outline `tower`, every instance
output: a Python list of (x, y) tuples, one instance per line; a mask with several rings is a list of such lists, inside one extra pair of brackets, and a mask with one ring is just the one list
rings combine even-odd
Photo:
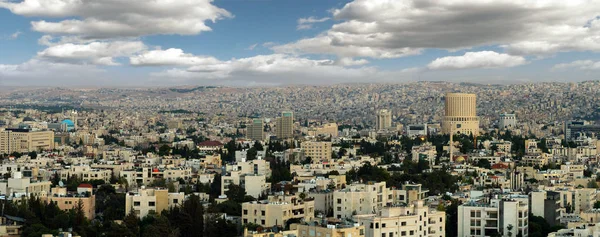
[(251, 125), (250, 123), (247, 127), (247, 138), (253, 140), (263, 140), (264, 138), (264, 132), (263, 134), (264, 128), (264, 124), (263, 119), (253, 119)]
[(479, 131), (479, 119), (476, 113), (476, 94), (458, 93), (447, 93), (445, 99), (445, 115), (442, 122), (442, 132), (445, 134), (455, 133), (468, 134), (472, 134), (473, 136), (477, 136)]
[(382, 109), (377, 112), (376, 128), (377, 130), (381, 130), (389, 128), (392, 126), (392, 121), (391, 123), (392, 118), (391, 111), (390, 111), (386, 109)]
[(70, 114), (70, 118), (73, 122), (74, 126), (73, 130), (77, 130), (77, 122), (78, 114), (76, 110), (72, 110)]
[(281, 117), (276, 118), (276, 134), (277, 138), (281, 139), (285, 139), (292, 138), (293, 136), (293, 122), (294, 124), (293, 112), (289, 111), (285, 111), (281, 113)]

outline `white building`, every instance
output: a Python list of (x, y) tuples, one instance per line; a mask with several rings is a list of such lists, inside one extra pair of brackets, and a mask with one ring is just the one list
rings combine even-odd
[(484, 200), (476, 201), (472, 200), (458, 207), (458, 236), (489, 236), (499, 232), (502, 236), (516, 236), (520, 234), (524, 237), (528, 237), (528, 219), (529, 213), (528, 196), (513, 195), (508, 198), (494, 198), (488, 201)]

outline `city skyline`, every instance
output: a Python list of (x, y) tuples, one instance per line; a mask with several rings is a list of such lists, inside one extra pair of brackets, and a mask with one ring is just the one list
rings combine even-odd
[(568, 82), (597, 79), (600, 27), (597, 13), (600, 6), (596, 1), (554, 1), (536, 2), (490, 1), (394, 1), (372, 0), (334, 1), (255, 1), (198, 0), (174, 2), (160, 1), (142, 4), (121, 4), (117, 10), (111, 1), (93, 5), (90, 1), (58, 1), (36, 0), (14, 1), (0, 0), (0, 20), (12, 23), (0, 25), (0, 86), (163, 86), (186, 85), (267, 86), (295, 84), (315, 85), (364, 82), (399, 83), (415, 81), (441, 81), (503, 84), (548, 81)]

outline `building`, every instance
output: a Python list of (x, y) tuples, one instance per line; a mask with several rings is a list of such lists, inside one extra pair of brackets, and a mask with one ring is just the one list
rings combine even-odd
[(365, 232), (365, 227), (357, 224), (350, 225), (330, 224), (315, 225), (297, 224), (291, 224), (289, 229), (297, 231), (297, 237), (313, 237), (317, 236), (326, 237), (357, 237), (364, 236)]
[(147, 215), (151, 212), (160, 213), (164, 210), (174, 207), (183, 203), (185, 199), (185, 195), (183, 192), (175, 193), (171, 193), (166, 189), (141, 189), (136, 193), (130, 192), (126, 194), (126, 199), (125, 212), (126, 216), (132, 209), (136, 215), (141, 218)]
[(247, 138), (253, 140), (263, 140), (264, 138), (264, 123), (263, 119), (253, 119), (251, 125), (250, 123), (247, 127)]
[(392, 127), (392, 112), (386, 109), (382, 109), (377, 112), (376, 129), (379, 130), (387, 129)]
[(424, 237), (438, 237), (445, 236), (445, 230), (446, 216), (445, 212), (436, 211), (426, 206), (423, 200), (418, 200), (409, 205), (397, 206), (388, 206), (383, 208), (381, 215), (371, 214), (353, 216), (353, 220), (365, 228), (365, 237), (393, 237), (397, 236)]
[(482, 200), (476, 201), (472, 200), (458, 207), (458, 236), (492, 236), (498, 233), (502, 236), (519, 236), (528, 237), (528, 218), (529, 214), (528, 196), (511, 196), (508, 198), (494, 198), (490, 200)]
[(544, 218), (551, 226), (559, 225), (559, 217), (561, 216), (560, 193), (552, 191), (535, 191), (530, 193), (531, 214), (535, 216), (540, 216)]
[(293, 138), (294, 126), (293, 128), (294, 122), (293, 112), (289, 111), (285, 111), (281, 113), (281, 117), (276, 118), (276, 134), (277, 138), (282, 139), (286, 139)]
[(321, 126), (317, 127), (315, 132), (316, 134), (314, 135), (323, 135), (330, 136), (333, 138), (339, 137), (338, 136), (338, 125), (335, 123), (326, 123)]
[(500, 114), (500, 116), (498, 125), (499, 129), (512, 129), (516, 127), (516, 123), (517, 123), (515, 114), (511, 114), (503, 113), (504, 114)]
[(254, 223), (264, 227), (285, 226), (288, 220), (293, 219), (300, 219), (304, 221), (311, 221), (314, 216), (314, 200), (308, 199), (303, 200), (295, 196), (284, 196), (277, 195), (273, 196), (269, 196), (267, 200), (247, 202), (242, 204), (242, 224)]
[(476, 113), (476, 94), (456, 93), (447, 93), (445, 99), (445, 115), (442, 122), (442, 130), (444, 134), (456, 133), (467, 134), (473, 134), (473, 136), (477, 136), (479, 132), (479, 118)]
[(386, 182), (378, 182), (380, 183), (358, 184), (349, 185), (344, 189), (334, 191), (333, 197), (334, 215), (337, 219), (348, 218), (352, 218), (353, 215), (358, 214), (367, 214), (378, 213), (388, 202), (388, 195), (389, 191), (386, 187)]
[(584, 136), (592, 137), (595, 135), (600, 134), (600, 125), (592, 124), (590, 124), (584, 121), (570, 121), (565, 123), (565, 129), (564, 127), (565, 135), (565, 139), (569, 141), (569, 140), (573, 140), (583, 135)]
[(76, 192), (67, 192), (67, 189), (63, 187), (58, 187), (52, 188), (51, 193), (47, 197), (47, 202), (53, 202), (62, 210), (69, 210), (78, 208), (80, 204), (81, 205), (86, 218), (89, 220), (93, 220), (95, 217), (95, 205), (96, 203), (95, 196), (92, 192), (92, 185), (88, 184), (80, 184)]
[(331, 142), (319, 141), (307, 141), (302, 143), (301, 144), (301, 148), (304, 153), (305, 157), (309, 157), (314, 161), (329, 161), (331, 160), (332, 152), (332, 144)]
[(33, 151), (48, 150), (52, 150), (54, 147), (54, 132), (50, 131), (32, 131), (28, 129), (12, 129), (10, 128), (0, 132), (0, 154), (9, 154), (14, 152), (25, 153)]
[(428, 135), (428, 131), (427, 124), (412, 124), (407, 126), (406, 131), (407, 135), (411, 137), (414, 136), (426, 136)]

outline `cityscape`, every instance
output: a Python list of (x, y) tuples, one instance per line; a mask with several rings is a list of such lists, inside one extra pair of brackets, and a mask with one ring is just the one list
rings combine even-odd
[(600, 2), (593, 0), (570, 1), (388, 0), (283, 1), (173, 0), (0, 0), (0, 29), (0, 236), (53, 237), (424, 237), (600, 237), (600, 89), (598, 53), (600, 46)]

